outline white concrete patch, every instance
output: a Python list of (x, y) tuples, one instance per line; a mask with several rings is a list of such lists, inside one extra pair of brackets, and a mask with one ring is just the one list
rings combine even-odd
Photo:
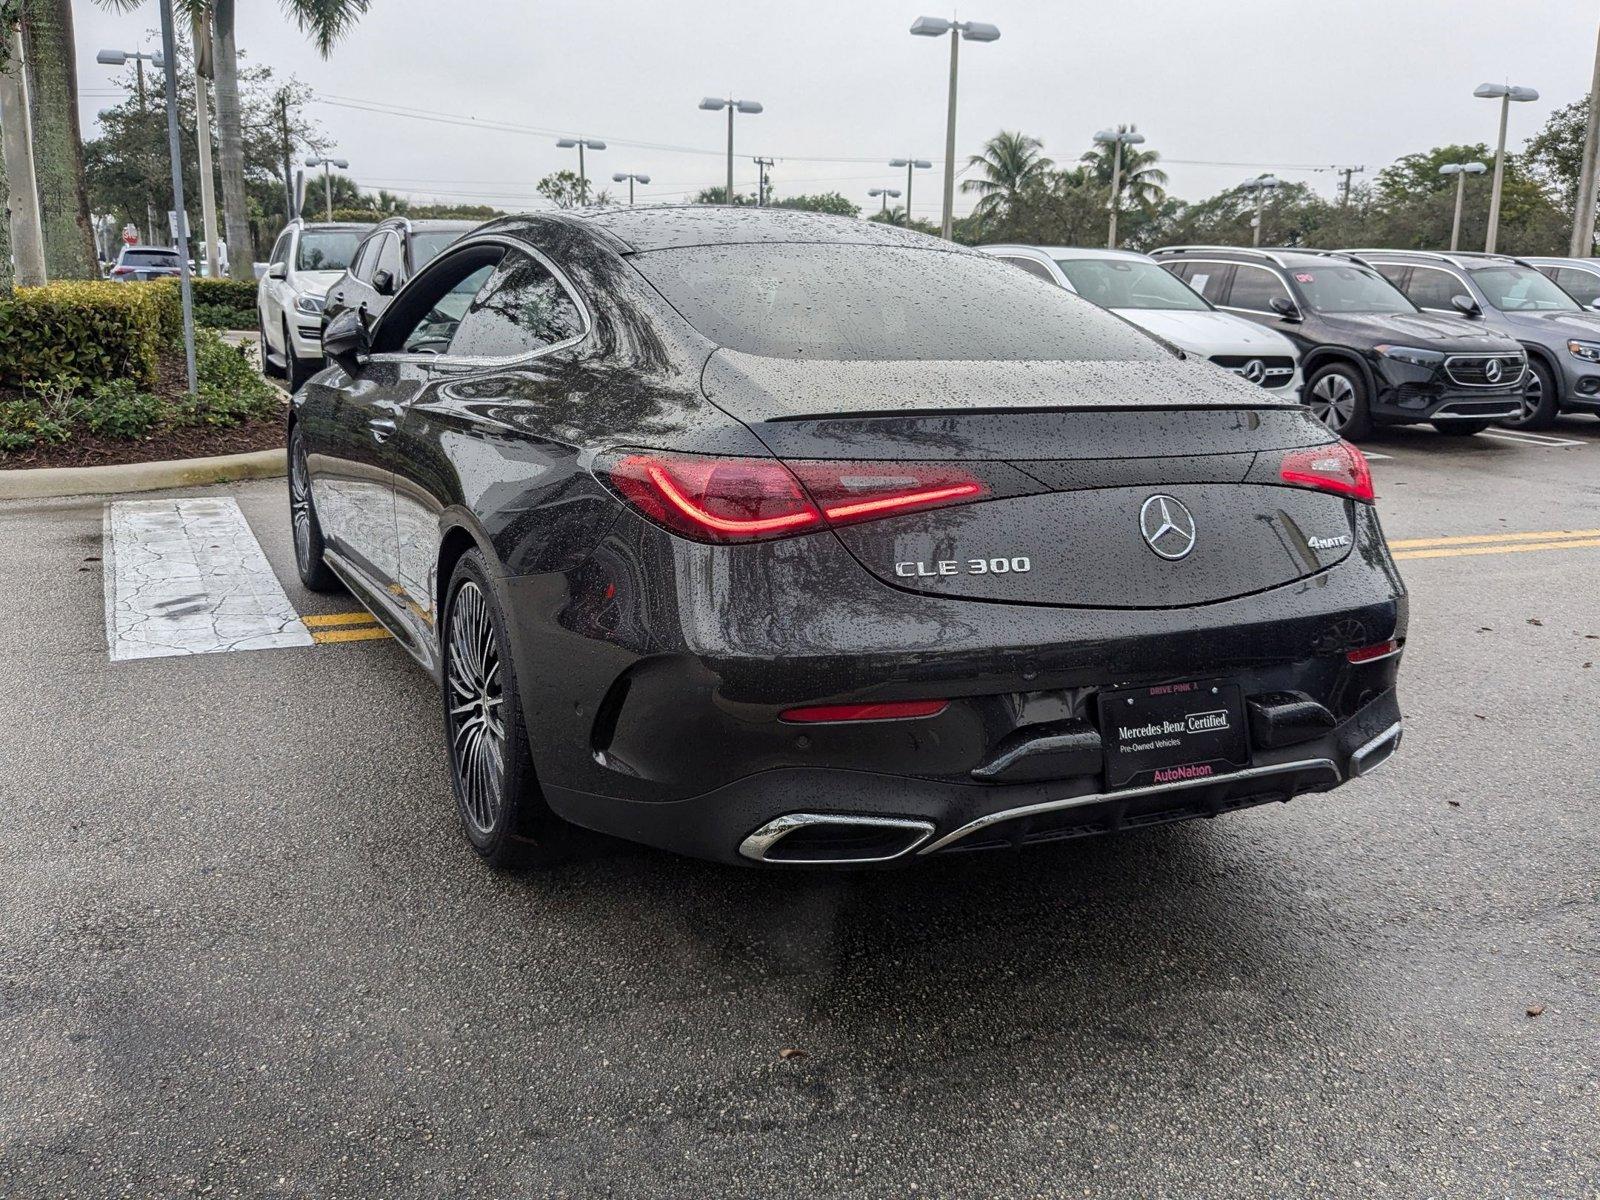
[(230, 497), (193, 499), (118, 501), (106, 505), (104, 516), (106, 627), (111, 660), (119, 660), (313, 645), (313, 639), (284, 592), (236, 501)]

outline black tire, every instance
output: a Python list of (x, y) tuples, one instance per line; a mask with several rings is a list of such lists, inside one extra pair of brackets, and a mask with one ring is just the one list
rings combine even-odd
[(286, 369), (286, 384), (291, 394), (297, 392), (314, 372), (313, 367), (306, 360), (299, 357), (295, 352), (289, 327), (286, 321), (283, 329)]
[(566, 849), (568, 828), (546, 805), (537, 781), (503, 615), (484, 556), (475, 548), (461, 557), (452, 574), (440, 623), (441, 705), (452, 786), (463, 831), (476, 852), (495, 868), (556, 861)]
[(1553, 426), (1559, 410), (1559, 386), (1552, 371), (1541, 360), (1530, 356), (1528, 363), (1528, 376), (1522, 398), (1522, 409), (1518, 416), (1503, 419), (1498, 423), (1509, 428), (1527, 430), (1542, 430)]
[(270, 378), (281, 378), (284, 374), (284, 370), (270, 360), (270, 345), (267, 338), (264, 319), (258, 316), (258, 332), (260, 347), (260, 354), (261, 368), (264, 375)]
[(1342, 362), (1334, 362), (1317, 369), (1306, 382), (1304, 395), (1306, 403), (1330, 430), (1341, 437), (1353, 441), (1366, 437), (1373, 428), (1367, 384), (1359, 368)]
[(1493, 422), (1485, 420), (1479, 421), (1443, 420), (1431, 422), (1438, 433), (1446, 435), (1465, 437), (1481, 433), (1490, 427)]
[(291, 431), (288, 450), (291, 522), (297, 570), (302, 583), (310, 590), (321, 593), (340, 591), (343, 586), (324, 560), (325, 545), (310, 488), (302, 433), (297, 424)]

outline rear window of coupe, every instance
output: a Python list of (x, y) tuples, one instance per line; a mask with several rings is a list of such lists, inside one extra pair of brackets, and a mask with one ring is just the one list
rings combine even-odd
[(989, 256), (928, 249), (842, 244), (765, 243), (675, 248), (637, 254), (630, 260), (677, 311), (707, 339), (734, 351), (767, 357), (850, 361), (945, 360), (1125, 361), (1168, 358), (1165, 348), (1113, 315)]

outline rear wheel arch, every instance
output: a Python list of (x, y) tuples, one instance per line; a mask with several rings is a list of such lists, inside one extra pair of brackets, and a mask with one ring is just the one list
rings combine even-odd
[(440, 541), (432, 584), (434, 613), (436, 617), (442, 616), (444, 603), (456, 565), (467, 552), (474, 549), (479, 549), (490, 564), (496, 563), (496, 558), (491, 548), (466, 524), (456, 523), (450, 525), (444, 532)]

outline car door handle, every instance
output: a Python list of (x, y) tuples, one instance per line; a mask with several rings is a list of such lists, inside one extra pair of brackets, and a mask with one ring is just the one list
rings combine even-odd
[(372, 418), (368, 422), (369, 431), (375, 442), (382, 445), (396, 431), (397, 427), (395, 420), (385, 418)]

